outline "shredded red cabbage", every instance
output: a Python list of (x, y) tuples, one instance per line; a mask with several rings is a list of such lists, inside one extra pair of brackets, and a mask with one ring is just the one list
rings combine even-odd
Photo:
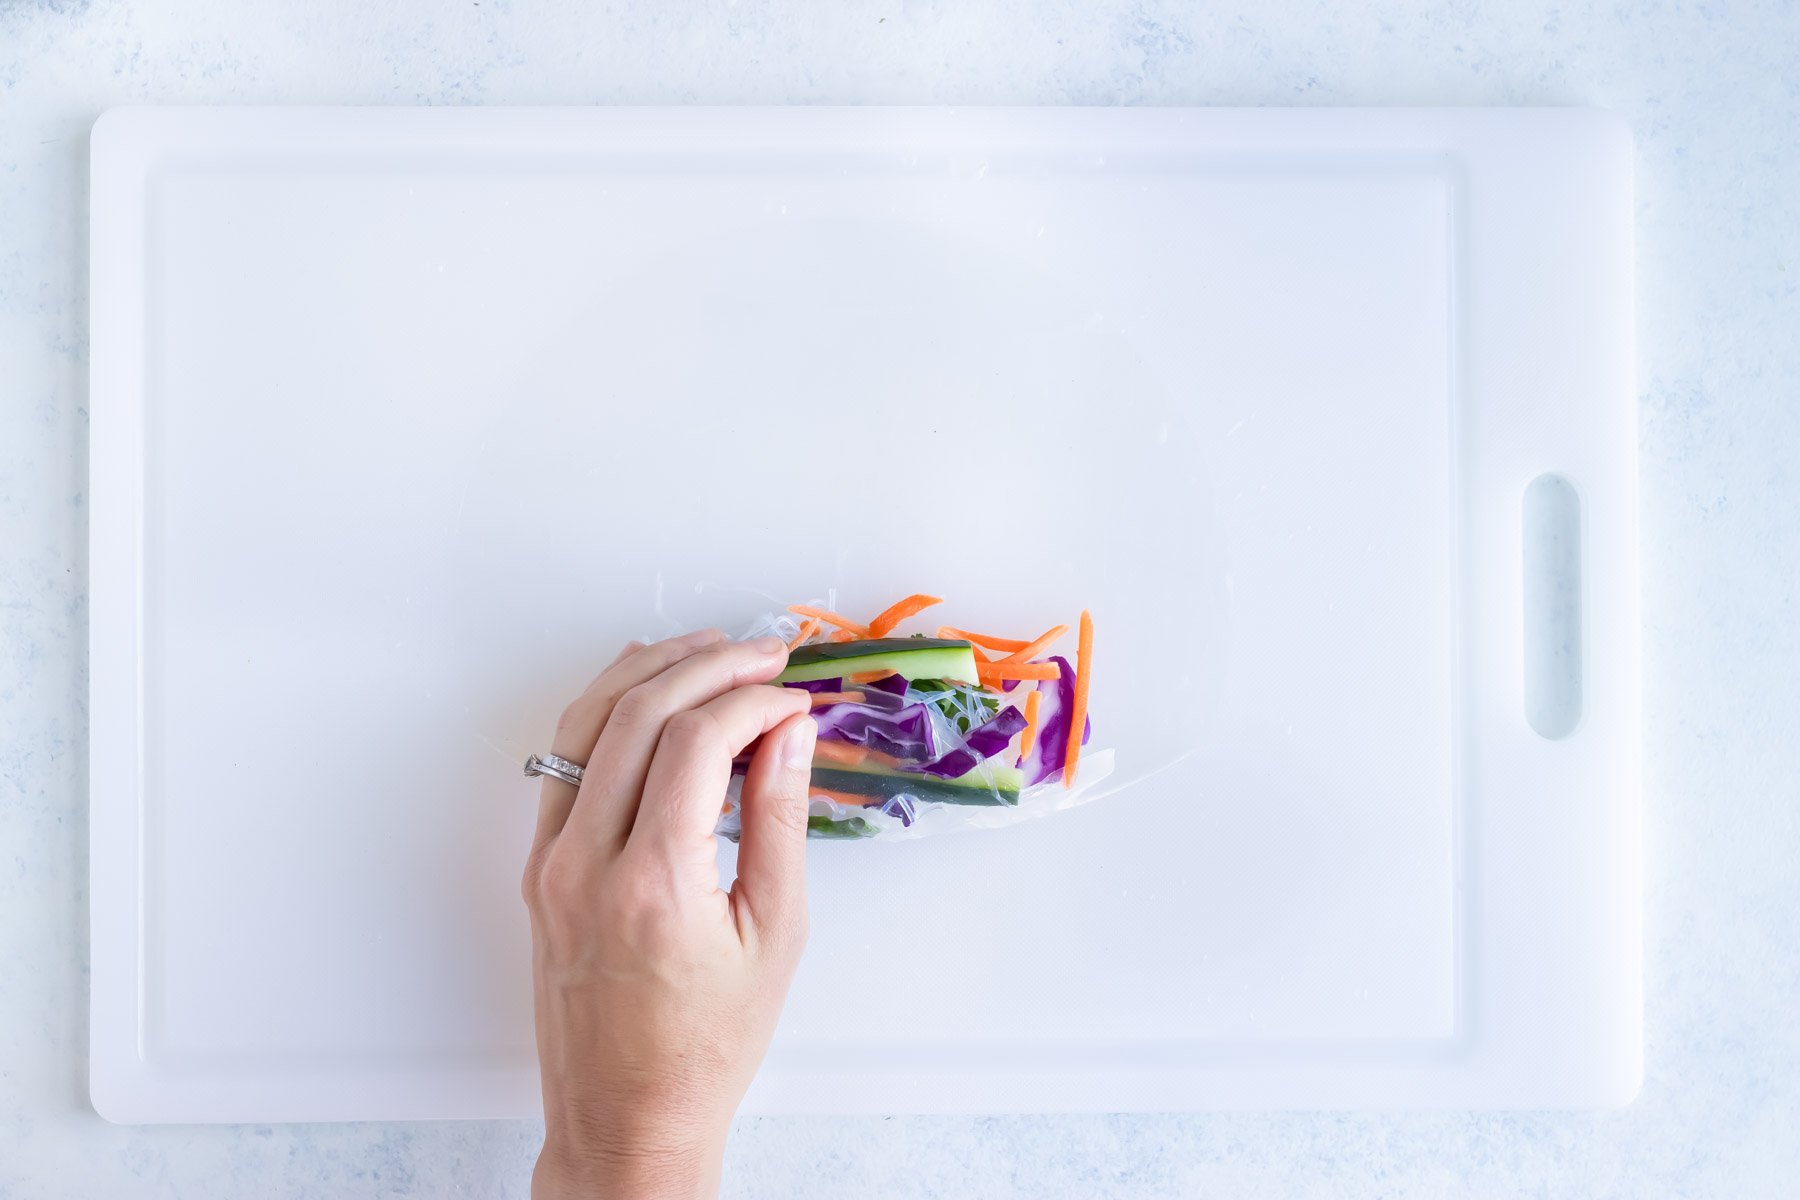
[(847, 690), (861, 693), (867, 706), (887, 711), (895, 711), (903, 707), (906, 681), (901, 677), (899, 689), (884, 686), (884, 680), (870, 685), (853, 685), (846, 688), (846, 681), (840, 677), (826, 680), (790, 682), (781, 686), (803, 690), (812, 694), (833, 693)]
[[(1025, 773), (1025, 784), (1030, 786), (1060, 778), (1069, 729), (1069, 714), (1074, 705), (1075, 671), (1062, 656), (1053, 656), (1048, 660), (1058, 665), (1059, 673), (1057, 679), (1040, 681), (1036, 684), (1040, 694), (1037, 735), (1032, 750), (1020, 764)], [(1091, 720), (1084, 723), (1082, 744), (1086, 744), (1091, 733)]]
[[(898, 759), (902, 770), (942, 778), (959, 777), (1004, 752), (1026, 723), (1020, 708), (1009, 706), (968, 732), (953, 749), (939, 753), (931, 705), (908, 700), (909, 681), (897, 673), (850, 689), (862, 693), (862, 701), (824, 704), (813, 711), (819, 737), (870, 748)], [(1032, 751), (1020, 761), (1027, 787), (1060, 779), (1075, 688), (1075, 670), (1065, 658), (1052, 655), (1048, 660), (1058, 667), (1057, 677), (1019, 686), (1035, 686), (1040, 694), (1037, 736)], [(844, 678), (785, 684), (814, 694), (846, 690)], [(913, 813), (895, 810), (892, 814), (909, 824)], [(1091, 721), (1084, 725), (1082, 741), (1085, 746), (1091, 733)]]
[(888, 693), (898, 696), (905, 696), (909, 686), (909, 680), (904, 676), (896, 672), (861, 686), (865, 691), (872, 690)]
[(903, 760), (915, 761), (934, 758), (938, 752), (928, 707), (922, 704), (907, 704), (885, 693), (876, 693), (896, 703), (891, 709), (887, 704), (841, 703), (824, 705), (813, 711), (818, 737), (867, 747)]
[(965, 774), (983, 762), (1004, 751), (1014, 737), (1025, 728), (1026, 721), (1019, 709), (1009, 707), (967, 733), (963, 746), (949, 751), (932, 761), (917, 765), (906, 764), (903, 769), (942, 778), (953, 778)]
[(818, 680), (785, 682), (782, 686), (795, 689), (804, 690), (812, 693), (829, 692), (839, 692), (843, 690), (844, 682), (843, 678), (831, 678)]
[(910, 827), (916, 815), (915, 801), (910, 795), (902, 793), (891, 797), (881, 806), (880, 811), (886, 815), (899, 817), (903, 827)]

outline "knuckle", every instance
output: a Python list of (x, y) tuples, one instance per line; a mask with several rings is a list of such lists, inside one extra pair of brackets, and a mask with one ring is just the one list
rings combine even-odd
[(653, 873), (633, 872), (609, 892), (607, 906), (619, 928), (634, 942), (640, 945), (652, 946), (664, 944), (676, 937), (679, 925), (678, 907), (664, 881)]
[(775, 672), (769, 669), (777, 664), (771, 656), (734, 642), (730, 648), (732, 652), (728, 666), (733, 682), (740, 685), (749, 682), (762, 682)]
[(710, 668), (716, 669), (722, 664), (726, 664), (734, 669), (751, 657), (751, 653), (742, 643), (727, 641), (708, 646), (696, 652), (695, 658), (703, 661)]
[(681, 638), (673, 638), (657, 644), (654, 648), (656, 655), (655, 660), (657, 672), (669, 669), (694, 654), (696, 650), (692, 644)]
[(620, 918), (634, 925), (642, 925), (654, 922), (663, 908), (662, 897), (659, 890), (649, 878), (635, 874), (615, 888), (610, 896), (611, 906)]
[(768, 805), (771, 819), (780, 825), (782, 829), (790, 833), (803, 835), (807, 829), (809, 817), (809, 803), (803, 795), (799, 799), (777, 801)]
[(679, 748), (690, 748), (709, 744), (719, 738), (720, 730), (717, 718), (702, 709), (690, 709), (678, 713), (669, 719), (664, 728), (663, 739), (670, 742)]
[(542, 870), (545, 853), (544, 847), (536, 847), (528, 856), (522, 873), (521, 886), (522, 897), (528, 908), (535, 906), (540, 894)]
[(585, 697), (569, 704), (557, 718), (556, 733), (565, 734), (580, 731), (592, 722), (593, 710)]
[(659, 707), (657, 691), (652, 684), (644, 683), (627, 690), (619, 699), (613, 709), (612, 720), (627, 725), (640, 725), (651, 720)]
[(528, 900), (541, 910), (560, 913), (580, 910), (590, 905), (593, 888), (591, 872), (581, 860), (553, 853), (544, 855), (533, 876), (529, 866), (527, 876)]

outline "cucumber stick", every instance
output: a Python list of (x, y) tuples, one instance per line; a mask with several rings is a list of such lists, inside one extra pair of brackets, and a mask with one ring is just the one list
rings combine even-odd
[(977, 805), (1017, 805), (1024, 780), (1023, 772), (1016, 768), (989, 763), (981, 765), (961, 776), (947, 779), (916, 773), (890, 771), (877, 768), (840, 766), (814, 767), (811, 774), (811, 785), (822, 790), (883, 799), (907, 793), (920, 800)]
[(775, 683), (802, 682), (873, 671), (892, 671), (908, 679), (943, 679), (971, 683), (977, 682), (976, 664), (972, 644), (966, 641), (922, 638), (892, 638), (808, 645), (791, 650), (786, 668), (776, 677)]
[(860, 838), (874, 836), (877, 831), (874, 825), (863, 818), (854, 816), (835, 821), (823, 814), (808, 817), (808, 831), (813, 836), (828, 838)]

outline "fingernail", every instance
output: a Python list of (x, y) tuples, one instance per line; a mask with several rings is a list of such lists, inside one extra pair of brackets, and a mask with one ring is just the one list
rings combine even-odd
[(786, 644), (784, 640), (772, 635), (766, 635), (751, 640), (748, 645), (759, 652), (767, 654), (772, 654), (786, 650)]
[(784, 739), (781, 750), (783, 765), (788, 770), (810, 769), (816, 737), (816, 725), (809, 719), (794, 722)]

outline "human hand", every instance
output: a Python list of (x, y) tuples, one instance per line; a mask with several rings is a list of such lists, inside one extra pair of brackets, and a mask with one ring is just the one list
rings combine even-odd
[[(630, 645), (563, 714), (550, 752), (586, 766), (581, 788), (546, 777), (523, 889), (532, 924), (535, 1014), (547, 1133), (533, 1181), (533, 1197), (693, 1197), (714, 1195), (730, 1119), (765, 1053), (806, 937), (804, 861), (808, 787), (814, 732), (807, 692), (764, 685), (786, 665), (786, 648), (776, 637), (735, 644), (710, 630), (648, 646)], [(721, 811), (734, 756), (761, 737), (743, 784), (739, 875), (729, 894), (719, 888), (712, 831)]]

